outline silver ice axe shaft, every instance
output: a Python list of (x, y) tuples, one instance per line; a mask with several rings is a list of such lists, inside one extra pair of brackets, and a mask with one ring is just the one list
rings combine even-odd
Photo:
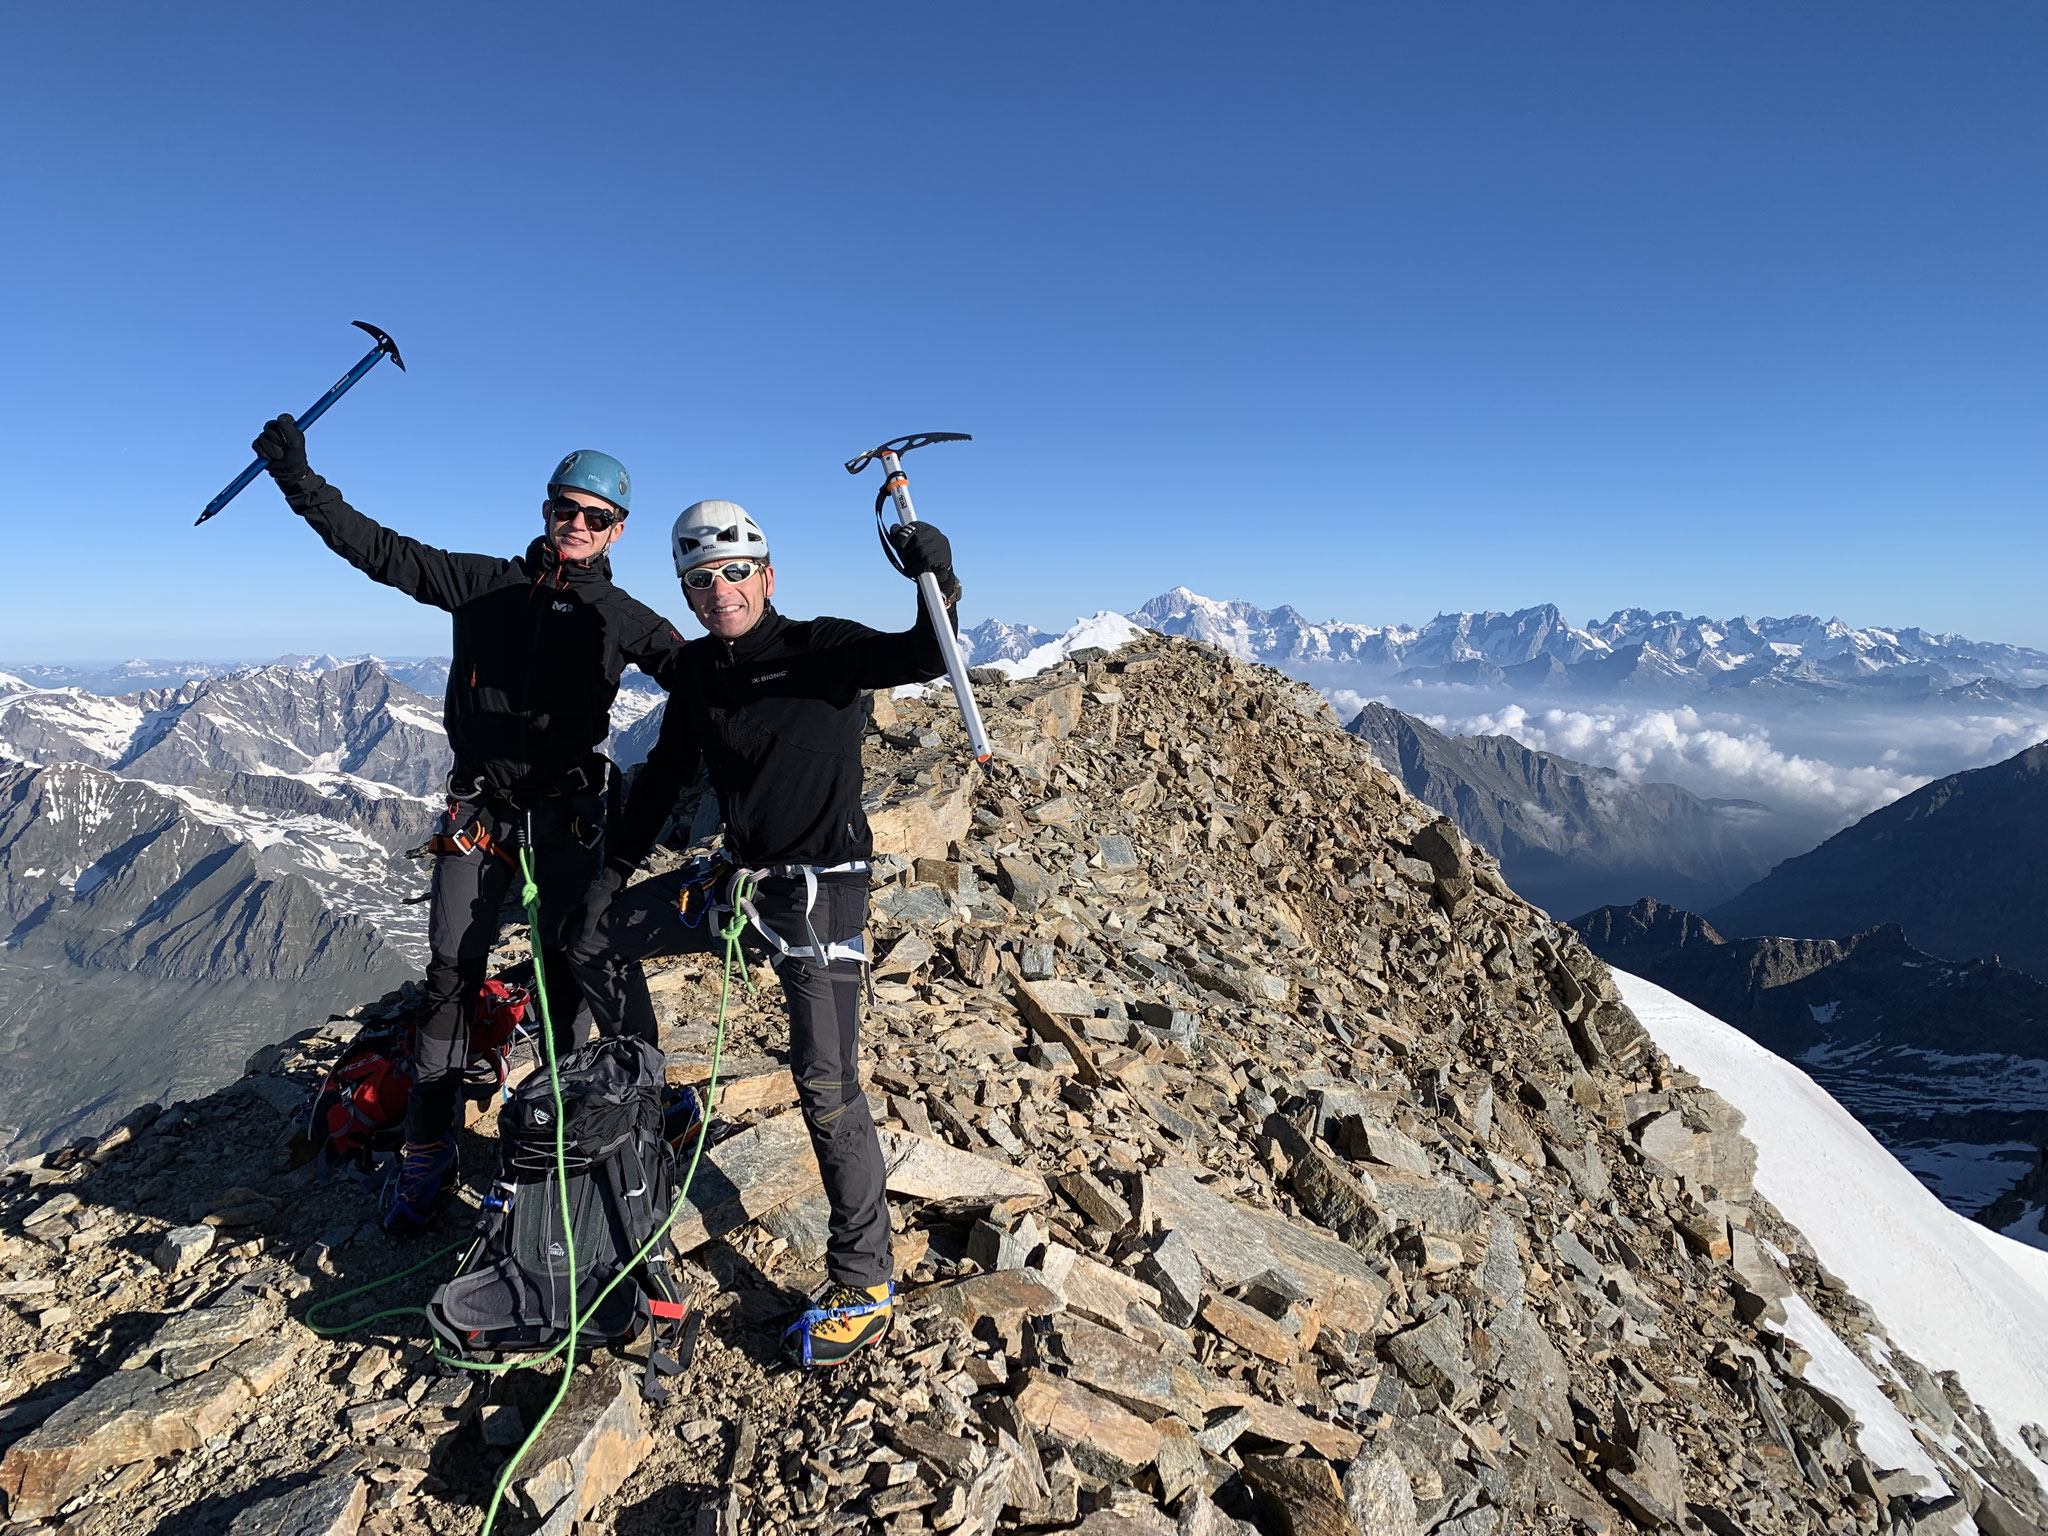
[[(340, 380), (304, 413), (295, 419), (301, 429), (309, 427), (362, 378), (387, 354), (402, 372), (405, 366), (394, 341), (382, 330), (367, 322), (357, 321), (351, 323), (376, 339), (376, 345)], [(212, 500), (196, 520), (195, 526), (202, 524), (217, 514), (267, 467), (268, 461), (259, 456)]]
[[(968, 677), (967, 660), (948, 617), (944, 600), (935, 576), (928, 571), (916, 579), (927, 616), (937, 636), (973, 755), (977, 761), (986, 764), (993, 755)], [(971, 440), (971, 434), (923, 433), (892, 440), (846, 463), (849, 474), (858, 474), (871, 462), (880, 461), (886, 476), (876, 504), (877, 518), (884, 500), (893, 501), (899, 523), (907, 525), (917, 522), (900, 459), (902, 453), (933, 443)]]

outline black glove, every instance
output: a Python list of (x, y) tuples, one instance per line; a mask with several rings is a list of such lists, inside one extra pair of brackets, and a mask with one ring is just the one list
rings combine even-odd
[(949, 604), (957, 602), (961, 589), (952, 569), (952, 554), (949, 539), (931, 523), (921, 521), (910, 524), (896, 524), (888, 528), (886, 536), (894, 549), (906, 575), (914, 579), (928, 572), (936, 577), (943, 596)]
[(304, 434), (289, 413), (268, 421), (252, 445), (255, 453), (267, 461), (270, 474), (281, 484), (296, 484), (312, 473), (306, 455)]
[(568, 926), (569, 954), (580, 962), (593, 958), (600, 951), (599, 929), (612, 901), (631, 872), (614, 863), (607, 863), (587, 889)]

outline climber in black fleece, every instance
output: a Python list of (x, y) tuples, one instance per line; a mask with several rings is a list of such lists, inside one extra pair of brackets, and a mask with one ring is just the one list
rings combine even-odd
[(307, 461), (304, 435), (289, 415), (268, 422), (253, 445), (291, 506), (334, 551), (374, 580), (452, 614), (454, 646), (443, 717), (454, 759), (446, 808), (434, 835), (426, 1010), (419, 1027), (403, 1152), (381, 1201), (386, 1228), (404, 1234), (427, 1226), (457, 1170), (455, 1126), (472, 1009), (496, 938), (519, 844), (530, 846), (540, 893), (541, 934), (536, 937), (550, 979), (558, 1039), (565, 1045), (577, 1007), (564, 950), (569, 923), (603, 856), (609, 763), (600, 753), (623, 668), (629, 663), (657, 676), (679, 656), (685, 644), (666, 620), (613, 585), (607, 552), (624, 531), (630, 497), (629, 476), (615, 458), (589, 449), (570, 454), (554, 468), (543, 507), (543, 534), (515, 558), (445, 551), (399, 534), (355, 510)]
[[(767, 958), (778, 968), (791, 1022), (791, 1067), (831, 1208), (827, 1256), (831, 1289), (795, 1330), (793, 1351), (814, 1366), (841, 1362), (888, 1331), (891, 1302), (890, 1232), (881, 1147), (860, 1082), (858, 1034), (872, 836), (861, 807), (864, 691), (933, 679), (945, 670), (938, 639), (925, 614), (905, 633), (881, 633), (842, 618), (790, 621), (771, 607), (774, 573), (759, 525), (732, 502), (701, 502), (683, 513), (673, 534), (676, 565), (692, 610), (711, 634), (688, 643), (660, 678), (671, 692), (657, 743), (636, 781), (601, 874), (593, 885), (570, 957), (600, 1028), (652, 1035), (655, 1025), (640, 960), (710, 947), (713, 924), (685, 922), (678, 910), (683, 871), (622, 889), (702, 762), (725, 819), (726, 853), (743, 867), (767, 872), (754, 905), (778, 941)], [(947, 540), (923, 522), (889, 530), (907, 575), (935, 574), (950, 606), (959, 598)]]

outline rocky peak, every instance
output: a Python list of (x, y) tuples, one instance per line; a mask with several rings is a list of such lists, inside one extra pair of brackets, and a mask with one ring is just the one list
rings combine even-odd
[[(2039, 1488), (1959, 1383), (1920, 1371), (1751, 1186), (1755, 1155), (1730, 1107), (1663, 1056), (1583, 943), (1517, 898), (1491, 859), (1397, 785), (1308, 689), (1202, 645), (1154, 636), (988, 692), (994, 765), (972, 768), (947, 700), (875, 700), (868, 807), (878, 835), (868, 1089), (883, 1135), (903, 1300), (888, 1347), (822, 1378), (774, 1365), (777, 1325), (819, 1279), (826, 1215), (787, 1064), (778, 998), (743, 1003), (729, 1025), (720, 1136), (673, 1230), (707, 1319), (683, 1394), (647, 1410), (606, 1361), (584, 1367), (561, 1418), (514, 1482), (520, 1516), (548, 1531), (921, 1531), (1492, 1536), (1511, 1530), (1905, 1533), (1960, 1527), (2018, 1536), (2048, 1516)], [(404, 1328), (320, 1340), (293, 1320), (307, 1304), (413, 1263), (368, 1227), (362, 1197), (285, 1168), (286, 1109), (344, 1044), (347, 1021), (262, 1054), (240, 1086), (11, 1172), (0, 1205), (18, 1312), (0, 1317), (12, 1402), (0, 1410), (0, 1487), (22, 1529), (419, 1531), (472, 1531), (506, 1452), (554, 1390), (545, 1375), (445, 1376)], [(653, 976), (671, 1081), (703, 1080), (718, 972), (685, 959)], [(1784, 1330), (1803, 1308), (1826, 1321), (1844, 1357), (1897, 1389), (1876, 1436)], [(488, 1114), (467, 1157), (472, 1183), (491, 1168)]]

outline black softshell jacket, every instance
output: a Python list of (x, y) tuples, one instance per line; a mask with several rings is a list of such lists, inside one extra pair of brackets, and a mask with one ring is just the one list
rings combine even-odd
[(443, 712), (459, 789), (478, 782), (505, 793), (544, 794), (573, 786), (576, 769), (586, 769), (609, 732), (609, 713), (626, 663), (657, 677), (671, 669), (685, 644), (667, 621), (611, 583), (608, 559), (562, 561), (544, 539), (536, 539), (521, 558), (447, 552), (398, 534), (353, 509), (333, 486), (316, 474), (284, 489), (287, 500), (332, 549), (370, 577), (453, 615), (453, 659)]
[(646, 856), (681, 791), (704, 763), (724, 816), (728, 848), (747, 866), (799, 863), (826, 866), (872, 856), (872, 840), (862, 806), (863, 691), (931, 680), (945, 671), (938, 640), (921, 608), (918, 624), (906, 632), (884, 633), (842, 618), (789, 621), (770, 606), (749, 634), (731, 642), (708, 636), (689, 641), (660, 679), (670, 692), (656, 745), (641, 770), (610, 844), (610, 863), (629, 868)]

